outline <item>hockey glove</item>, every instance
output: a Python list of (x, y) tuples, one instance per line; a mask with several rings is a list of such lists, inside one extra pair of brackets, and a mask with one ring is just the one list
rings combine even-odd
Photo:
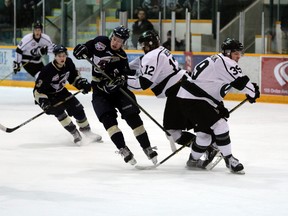
[(47, 55), (48, 51), (48, 47), (47, 46), (44, 46), (40, 48), (39, 46), (39, 51), (38, 52), (40, 56)]
[(255, 103), (257, 98), (261, 97), (260, 96), (259, 86), (255, 83), (252, 83), (254, 87), (255, 91), (255, 95), (256, 96), (252, 97), (247, 94), (246, 95), (247, 98), (250, 103)]
[(118, 90), (125, 84), (125, 80), (126, 81), (124, 76), (120, 76), (110, 81), (107, 81), (103, 87), (103, 90), (107, 93), (109, 94), (110, 93), (116, 92)]
[(16, 75), (18, 71), (19, 72), (21, 68), (21, 63), (19, 63), (15, 61), (13, 61), (13, 70)]
[(78, 44), (78, 46), (77, 44), (73, 51), (73, 54), (76, 59), (81, 60), (79, 59), (84, 59), (83, 55), (86, 54), (84, 55), (88, 55), (88, 50), (86, 46), (82, 44)]
[(82, 93), (85, 94), (89, 93), (91, 90), (91, 84), (87, 81), (88, 80), (84, 78), (80, 78), (76, 81), (75, 86), (76, 88), (80, 90), (81, 89), (82, 89)]
[(47, 115), (54, 115), (56, 113), (56, 109), (52, 106), (49, 100), (50, 99), (44, 98), (40, 98), (39, 101), (39, 105)]
[(228, 109), (226, 108), (225, 107), (223, 102), (221, 102), (216, 109), (217, 109), (218, 115), (222, 118), (229, 118), (230, 116)]
[(236, 78), (235, 80), (230, 83), (231, 86), (236, 89), (241, 91), (242, 90), (243, 90), (249, 81), (249, 80), (248, 76), (244, 75), (246, 76)]

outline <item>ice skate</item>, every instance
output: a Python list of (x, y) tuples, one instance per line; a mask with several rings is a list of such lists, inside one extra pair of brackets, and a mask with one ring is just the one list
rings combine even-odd
[(95, 142), (102, 142), (102, 138), (101, 136), (97, 134), (92, 132), (90, 128), (90, 126), (88, 129), (84, 128), (81, 128), (79, 129), (86, 137)]
[(157, 164), (158, 161), (157, 160), (158, 153), (155, 151), (153, 150), (157, 150), (157, 147), (149, 147), (145, 149), (143, 149), (143, 150), (146, 155), (150, 161), (151, 160), (153, 163), (153, 164)]
[(245, 174), (244, 170), (244, 166), (239, 162), (239, 160), (234, 157), (232, 156), (234, 155), (230, 155), (225, 157), (224, 158), (226, 165), (226, 167), (233, 173), (241, 174)]
[(186, 166), (189, 168), (198, 168), (205, 169), (205, 166), (202, 164), (206, 161), (199, 159), (200, 160), (195, 160), (192, 155), (191, 153), (190, 153), (188, 161), (186, 162)]
[[(204, 160), (202, 165), (203, 167), (208, 169), (210, 170), (216, 166), (218, 164), (222, 157), (221, 156), (220, 152), (218, 148), (213, 146), (214, 145), (209, 145), (211, 146), (208, 146), (204, 154), (205, 154)], [(218, 162), (218, 157), (220, 157), (220, 159)], [(216, 158), (214, 157), (216, 156)], [(215, 158), (215, 161), (214, 159)], [(217, 164), (214, 164), (215, 163)]]
[(71, 133), (74, 139), (74, 143), (78, 145), (79, 146), (83, 145), (82, 144), (82, 136), (81, 136), (79, 131), (77, 130), (74, 131), (76, 132)]
[(123, 148), (119, 149), (118, 153), (122, 156), (124, 157), (124, 161), (127, 163), (131, 163), (129, 164), (134, 165), (138, 162), (134, 159), (134, 155), (133, 154), (127, 146), (126, 146)]
[(196, 168), (197, 166), (197, 160), (193, 159), (191, 152), (189, 155), (189, 158), (187, 162), (186, 161), (186, 166), (190, 168)]

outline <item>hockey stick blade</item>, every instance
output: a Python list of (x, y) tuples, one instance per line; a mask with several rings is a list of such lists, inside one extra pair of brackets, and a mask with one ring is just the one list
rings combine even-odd
[(1, 124), (0, 125), (0, 129), (6, 132), (7, 132), (7, 128)]
[(159, 163), (154, 165), (149, 166), (145, 166), (137, 165), (134, 167), (139, 170), (150, 170), (155, 169), (162, 164)]
[(0, 129), (8, 133), (10, 133), (25, 125), (35, 119), (44, 114), (46, 112), (42, 112), (40, 113), (24, 122), (21, 124), (13, 128), (8, 128), (0, 124)]
[(151, 170), (156, 168), (162, 164), (170, 158), (186, 147), (186, 145), (184, 145), (182, 146), (172, 153), (165, 158), (163, 160), (156, 164), (151, 166), (142, 166), (136, 165), (135, 168), (141, 170)]

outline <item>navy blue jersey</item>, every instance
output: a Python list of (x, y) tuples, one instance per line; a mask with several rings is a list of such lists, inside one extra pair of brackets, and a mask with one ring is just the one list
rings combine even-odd
[(47, 95), (52, 94), (59, 92), (65, 88), (65, 84), (68, 82), (72, 85), (80, 76), (79, 72), (76, 69), (75, 65), (71, 59), (71, 58), (67, 57), (65, 64), (62, 68), (58, 68), (55, 64), (55, 59), (54, 61), (49, 63), (44, 67), (43, 67), (38, 76), (36, 80), (36, 85), (35, 83), (34, 91), (36, 90), (38, 93)]
[[(114, 78), (121, 75), (125, 75), (125, 76), (130, 73), (130, 72), (127, 55), (123, 49), (121, 47), (120, 49), (116, 51), (111, 49), (110, 43), (110, 39), (106, 36), (99, 36), (83, 44), (87, 47), (88, 51), (88, 57), (93, 59), (94, 63), (100, 67), (103, 71), (113, 79)], [(93, 77), (98, 78), (103, 78), (103, 76), (99, 70), (96, 69), (98, 68), (93, 68), (92, 75)]]

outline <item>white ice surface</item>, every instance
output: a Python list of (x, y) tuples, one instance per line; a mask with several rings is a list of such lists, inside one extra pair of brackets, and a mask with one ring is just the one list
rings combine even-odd
[[(246, 175), (237, 175), (229, 173), (222, 160), (212, 171), (192, 171), (184, 167), (190, 151), (187, 147), (160, 166), (155, 170), (138, 170), (123, 161), (119, 155), (115, 154), (116, 148), (110, 140), (102, 125), (98, 121), (91, 105), (91, 95), (76, 95), (84, 106), (89, 120), (93, 130), (103, 136), (104, 143), (88, 143), (81, 147), (74, 146), (71, 135), (65, 131), (56, 119), (52, 116), (44, 115), (11, 133), (0, 132), (0, 216), (136, 216), (187, 216), (198, 215), (213, 216), (217, 215), (226, 216), (283, 216), (288, 214), (288, 145), (287, 141), (288, 119), (288, 105), (259, 103), (253, 104), (246, 103), (234, 112), (229, 119), (233, 153), (245, 166)], [(0, 123), (7, 127), (14, 127), (41, 112), (40, 108), (33, 103), (32, 89), (26, 88), (20, 88), (0, 87)], [(171, 153), (170, 147), (163, 131), (143, 113), (141, 115), (153, 146), (158, 145), (159, 161), (163, 159)], [(153, 165), (147, 159), (136, 140), (131, 130), (124, 121), (120, 119), (119, 126), (123, 132), (128, 146), (132, 150), (139, 165)], [(165, 101), (151, 96), (137, 96), (138, 101), (156, 120), (162, 124), (162, 114)], [(240, 102), (226, 102), (227, 107), (231, 109)]]

